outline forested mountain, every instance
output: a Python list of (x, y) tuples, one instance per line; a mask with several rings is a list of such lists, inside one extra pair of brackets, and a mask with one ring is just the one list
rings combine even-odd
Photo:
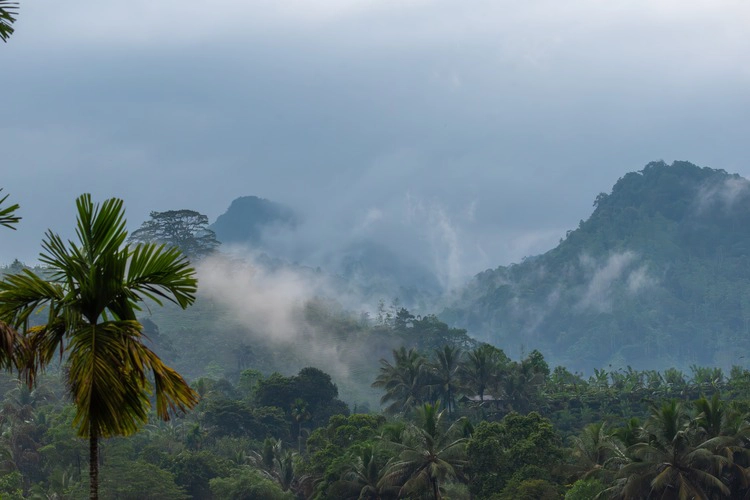
[(473, 335), (515, 353), (520, 350), (540, 349), (554, 362), (576, 369), (630, 365), (641, 368), (687, 367), (694, 363), (727, 366), (741, 364), (750, 344), (750, 182), (740, 176), (683, 162), (651, 162), (642, 171), (625, 174), (608, 194), (597, 195), (592, 216), (566, 235), (557, 247), (544, 254), (478, 274), (440, 316), (450, 324), (466, 328)]
[(226, 212), (218, 217), (210, 227), (216, 234), (219, 241), (226, 244), (235, 243), (256, 246), (261, 243), (263, 231), (273, 227), (294, 227), (297, 223), (297, 216), (290, 208), (268, 200), (254, 196), (244, 196), (233, 200)]

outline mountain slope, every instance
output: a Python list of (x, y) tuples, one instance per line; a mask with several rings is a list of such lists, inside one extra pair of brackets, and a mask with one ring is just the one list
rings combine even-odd
[(552, 361), (577, 369), (631, 365), (638, 368), (686, 367), (692, 364), (744, 365), (744, 353), (750, 349), (750, 182), (738, 176), (684, 162), (652, 162), (641, 171), (627, 174), (616, 183), (611, 193), (597, 196), (594, 213), (553, 250), (518, 264), (479, 273), (441, 318), (507, 350), (540, 348)]
[(216, 234), (219, 241), (225, 244), (235, 243), (256, 246), (260, 244), (262, 240), (263, 231), (272, 227), (294, 227), (297, 223), (297, 218), (291, 209), (274, 202), (254, 196), (244, 196), (233, 200), (226, 212), (218, 217), (210, 227)]

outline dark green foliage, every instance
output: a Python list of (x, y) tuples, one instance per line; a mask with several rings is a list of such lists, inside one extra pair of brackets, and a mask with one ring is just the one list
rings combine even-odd
[(230, 464), (211, 453), (207, 451), (194, 452), (185, 451), (170, 459), (167, 468), (174, 476), (176, 484), (181, 487), (193, 498), (210, 498), (210, 480), (217, 477), (224, 477), (229, 474)]
[(104, 498), (127, 500), (186, 500), (190, 498), (183, 489), (177, 486), (173, 474), (154, 465), (141, 461), (134, 461), (128, 460), (109, 465), (102, 477), (101, 493)]
[(501, 500), (556, 500), (560, 498), (559, 486), (543, 479), (527, 479), (520, 481), (512, 479), (499, 495), (492, 497)]
[(209, 400), (203, 408), (203, 422), (207, 429), (210, 437), (231, 436), (246, 436), (258, 440), (262, 440), (269, 436), (278, 438), (288, 434), (279, 435), (279, 427), (284, 425), (283, 413), (272, 407), (264, 407), (256, 408), (243, 401), (221, 397)]
[(482, 422), (476, 427), (467, 447), (469, 486), (472, 494), (479, 498), (491, 498), (495, 493), (503, 491), (509, 481), (514, 477), (519, 483), (531, 479), (550, 479), (556, 467), (560, 464), (563, 454), (560, 441), (550, 421), (535, 413), (524, 416), (512, 412), (500, 422)]
[(210, 484), (210, 488), (213, 498), (222, 499), (245, 500), (254, 500), (258, 499), (269, 500), (293, 500), (296, 496), (290, 492), (285, 492), (273, 481), (261, 475), (258, 471), (248, 467), (241, 467), (234, 470), (229, 477), (211, 479)]
[(565, 500), (592, 500), (603, 491), (604, 491), (605, 487), (601, 482), (596, 479), (583, 479), (575, 482), (565, 495)]
[(467, 465), (466, 452), (466, 439), (463, 435), (462, 421), (453, 422), (449, 427), (444, 420), (446, 411), (440, 411), (439, 406), (426, 403), (416, 411), (416, 422), (405, 426), (399, 440), (390, 444), (396, 455), (388, 464), (378, 485), (382, 489), (393, 487), (398, 489), (400, 497), (432, 498), (436, 500), (440, 498), (441, 485), (457, 481), (465, 482), (464, 471)]

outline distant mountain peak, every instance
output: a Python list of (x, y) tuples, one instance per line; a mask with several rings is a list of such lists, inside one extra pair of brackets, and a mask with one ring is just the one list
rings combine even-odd
[(255, 196), (244, 196), (234, 199), (225, 213), (219, 216), (210, 227), (216, 234), (218, 239), (226, 244), (235, 244), (259, 245), (262, 240), (263, 231), (271, 227), (285, 227), (294, 228), (298, 222), (298, 218), (294, 211), (284, 205)]
[(557, 362), (578, 370), (624, 363), (639, 368), (666, 368), (672, 365), (685, 368), (693, 364), (732, 365), (739, 350), (750, 350), (750, 182), (737, 175), (680, 161), (669, 164), (659, 160), (620, 178), (609, 193), (596, 196), (593, 214), (567, 235), (556, 248), (532, 259), (480, 273), (464, 290), (462, 296), (440, 316), (452, 325), (468, 329), (470, 333), (512, 352), (522, 344), (525, 349), (538, 348)]

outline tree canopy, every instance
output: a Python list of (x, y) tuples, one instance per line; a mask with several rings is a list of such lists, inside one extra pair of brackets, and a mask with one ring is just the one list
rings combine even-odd
[(149, 214), (151, 218), (143, 223), (140, 228), (132, 232), (128, 241), (139, 243), (158, 243), (177, 248), (192, 259), (200, 259), (214, 252), (220, 245), (214, 232), (208, 228), (208, 217), (195, 211), (184, 209), (161, 212), (153, 211)]

